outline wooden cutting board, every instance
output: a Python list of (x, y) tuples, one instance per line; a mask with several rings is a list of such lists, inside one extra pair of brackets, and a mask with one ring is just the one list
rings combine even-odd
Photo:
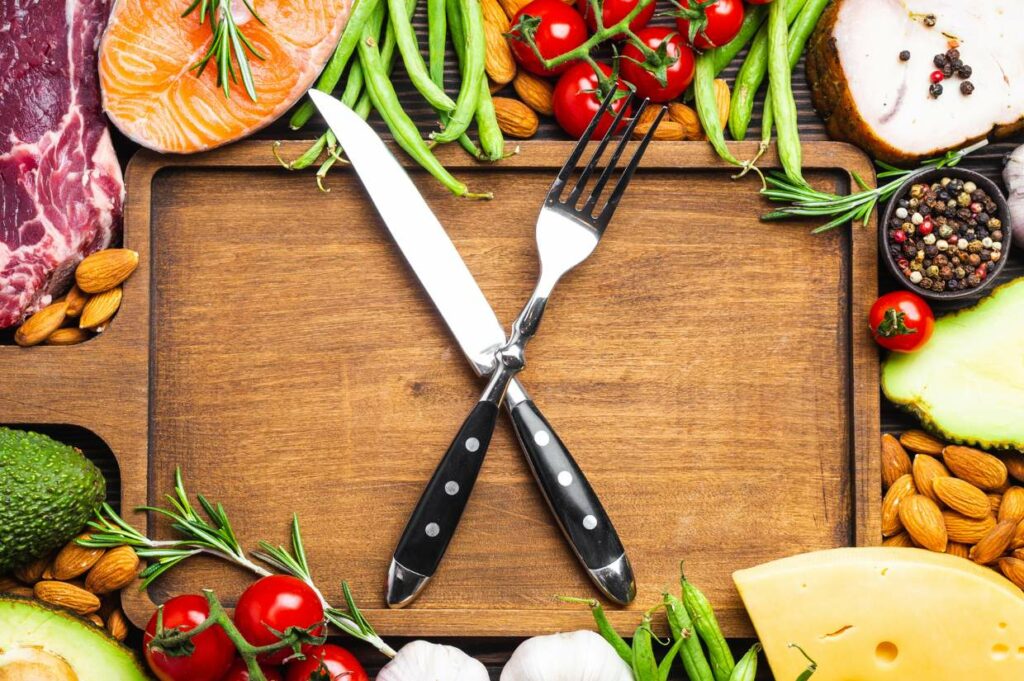
[[(554, 602), (555, 594), (595, 594), (551, 518), (505, 421), (499, 427), (473, 497), (439, 574), (412, 608), (392, 612), (383, 607), (385, 568), (415, 499), (481, 387), (380, 223), (353, 173), (333, 172), (328, 193), (317, 191), (311, 174), (286, 172), (275, 163), (267, 142), (252, 142), (192, 158), (139, 153), (128, 167), (125, 244), (143, 254), (140, 269), (126, 285), (123, 308), (104, 335), (75, 347), (0, 348), (0, 372), (28, 389), (5, 401), (6, 422), (78, 425), (109, 444), (121, 468), (123, 509), (161, 502), (179, 465), (191, 489), (225, 505), (244, 544), (285, 543), (292, 512), (299, 513), (314, 574), (331, 601), (340, 602), (340, 581), (348, 579), (369, 620), (385, 635), (524, 635), (591, 626), (588, 611)], [(879, 406), (877, 356), (863, 324), (877, 288), (875, 224), (814, 236), (808, 222), (761, 223), (757, 178), (734, 180), (705, 143), (657, 143), (651, 148), (596, 254), (561, 283), (530, 352), (523, 382), (583, 467), (619, 530), (640, 582), (634, 610), (650, 607), (677, 579), (680, 560), (715, 604), (729, 636), (752, 632), (730, 578), (731, 571), (798, 552), (877, 541)], [(527, 141), (519, 154), (495, 166), (473, 163), (457, 150), (442, 150), (443, 161), (474, 188), (495, 191), (492, 203), (455, 199), (417, 168), (414, 176), (501, 319), (511, 320), (530, 292), (535, 274), (534, 220), (546, 190), (571, 144)], [(125, 606), (134, 623), (143, 624), (153, 605), (177, 593), (213, 587), (231, 605), (249, 577), (216, 561), (197, 559), (141, 592), (125, 592)], [(820, 142), (805, 144), (806, 175), (818, 186), (848, 192), (850, 171), (873, 178), (870, 161), (850, 146)], [(155, 518), (125, 512), (128, 518), (159, 537), (169, 533)], [(636, 612), (615, 611), (611, 619), (624, 631), (636, 626)]]

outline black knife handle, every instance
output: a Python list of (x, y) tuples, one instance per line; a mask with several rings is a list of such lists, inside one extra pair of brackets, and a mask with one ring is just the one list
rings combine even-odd
[[(524, 400), (510, 410), (517, 437), (550, 508), (577, 555), (602, 589), (611, 597), (620, 602), (627, 603), (633, 598), (632, 573), (624, 556), (625, 551), (616, 531), (593, 489), (566, 447), (536, 406), (531, 400)], [(598, 572), (618, 562), (628, 575), (620, 575), (622, 584), (604, 584)]]
[(492, 401), (479, 401), (472, 410), (449, 447), (423, 492), (411, 516), (394, 553), (395, 560), (406, 568), (428, 577), (434, 574), (455, 532), (477, 478), (495, 428), (498, 408)]

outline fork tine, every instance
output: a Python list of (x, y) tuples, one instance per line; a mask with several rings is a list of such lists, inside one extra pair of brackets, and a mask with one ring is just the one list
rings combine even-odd
[(565, 185), (571, 176), (599, 121), (610, 105), (617, 91), (614, 87), (603, 101), (598, 111), (591, 121), (564, 165), (559, 172), (548, 193), (545, 203), (552, 203), (558, 199)]
[(650, 100), (644, 99), (638, 108), (623, 135), (612, 156), (594, 187), (588, 200), (582, 210), (585, 215), (590, 216), (599, 199), (604, 188), (613, 173), (622, 154), (631, 137), (633, 132)]
[[(602, 138), (598, 147), (580, 175), (576, 185), (565, 202), (570, 207), (574, 208), (585, 188), (587, 182), (596, 168), (599, 161), (611, 140), (615, 137), (616, 133), (619, 129), (622, 120), (632, 101), (633, 93), (629, 92), (610, 126)], [(611, 165), (615, 165), (613, 160)]]
[(610, 220), (623, 194), (650, 142), (659, 123), (667, 111), (667, 107), (663, 106), (659, 112), (651, 127), (642, 139), (639, 146), (623, 172), (606, 204), (601, 213), (597, 218), (599, 229), (604, 229)]

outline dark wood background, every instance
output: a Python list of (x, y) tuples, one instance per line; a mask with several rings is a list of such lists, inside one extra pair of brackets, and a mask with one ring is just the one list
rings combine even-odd
[[(52, 434), (79, 446), (93, 457), (107, 475), (110, 501), (117, 503), (120, 487), (119, 474), (109, 450), (103, 442), (86, 431), (69, 428), (62, 428)], [(492, 679), (498, 679), (501, 666), (522, 639), (500, 638), (437, 640), (458, 646), (484, 662), (491, 671)], [(964, 162), (963, 166), (984, 173), (1001, 184), (1001, 171), (1005, 157), (1024, 137), (993, 143), (975, 153)], [(822, 123), (813, 110), (801, 63), (793, 82), (800, 114), (799, 119), (801, 135), (804, 140), (827, 139)], [(396, 68), (395, 81), (407, 109), (426, 131), (433, 126), (434, 114), (405, 80), (401, 68)], [(310, 139), (324, 130), (322, 122), (315, 118), (303, 131), (288, 131), (286, 116), (256, 136), (265, 139)], [(883, 400), (882, 426), (885, 431), (898, 431), (915, 425), (913, 420)], [(372, 674), (387, 660), (368, 647), (344, 641), (344, 645), (351, 645), (365, 662)], [(1024, 275), (1024, 259), (1012, 252), (1010, 261), (1001, 274), (1000, 283)], [(115, 132), (115, 143), (122, 163), (126, 163), (137, 147)], [(563, 135), (551, 119), (543, 120), (538, 138), (565, 139)], [(895, 288), (898, 284), (880, 267), (880, 286), (882, 290)], [(938, 313), (972, 304), (971, 300), (939, 305), (935, 308)], [(749, 645), (750, 641), (731, 641), (738, 658)], [(756, 139), (759, 133), (760, 102), (751, 129), (751, 137)], [(730, 83), (741, 60), (737, 58), (724, 75)], [(421, 34), (425, 24), (424, 17), (418, 14), (416, 22)], [(765, 663), (758, 679), (771, 679)], [(397, 650), (405, 641), (392, 639), (391, 643)], [(373, 122), (380, 131), (387, 131), (376, 117)], [(308, 170), (309, 183), (314, 183), (313, 170)], [(136, 631), (132, 638), (137, 646), (140, 642)], [(514, 96), (510, 87), (501, 95)], [(677, 670), (675, 678), (683, 678), (681, 670)]]

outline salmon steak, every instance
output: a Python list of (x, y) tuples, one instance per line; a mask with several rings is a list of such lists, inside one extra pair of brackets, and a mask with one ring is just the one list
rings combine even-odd
[(198, 11), (183, 17), (190, 0), (116, 0), (100, 46), (99, 70), (104, 108), (110, 120), (128, 137), (142, 146), (159, 152), (192, 153), (214, 148), (254, 133), (284, 114), (312, 85), (336, 47), (349, 14), (352, 0), (257, 0), (252, 4), (263, 23), (253, 18), (242, 2), (232, 2), (234, 18), (262, 58), (248, 55), (257, 99), (249, 98), (241, 82), (232, 83), (229, 97), (217, 83), (216, 66), (212, 61), (199, 77), (193, 68), (207, 52), (212, 38), (209, 22), (200, 24)]

